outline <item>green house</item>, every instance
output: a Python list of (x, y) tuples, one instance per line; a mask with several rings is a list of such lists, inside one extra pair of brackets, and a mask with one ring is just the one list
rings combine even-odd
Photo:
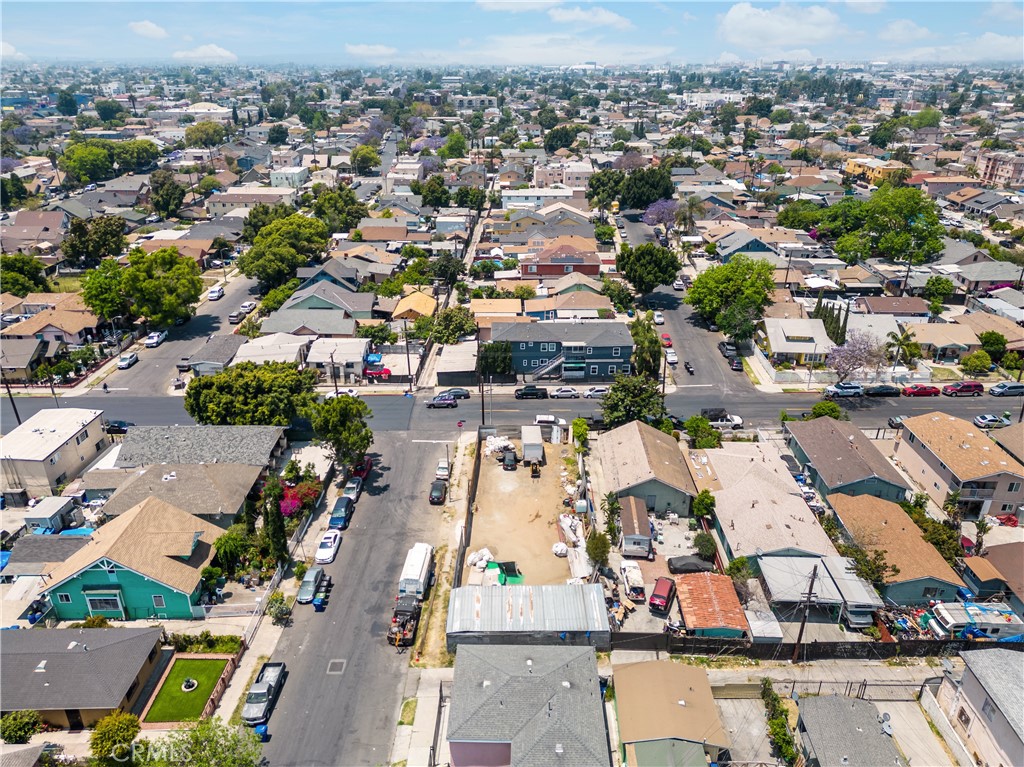
[(201, 572), (214, 558), (213, 542), (224, 532), (216, 526), (154, 497), (150, 497), (98, 529), (89, 542), (51, 572), (51, 583), (42, 593), (52, 605), (55, 617), (61, 620), (82, 620), (92, 615), (127, 620), (152, 618), (180, 620), (205, 617), (200, 601), (202, 593)]

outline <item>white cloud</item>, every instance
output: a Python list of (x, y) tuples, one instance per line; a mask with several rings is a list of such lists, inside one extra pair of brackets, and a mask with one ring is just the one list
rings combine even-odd
[(168, 33), (164, 28), (149, 20), (128, 22), (128, 25), (132, 32), (142, 37), (153, 39), (162, 39), (168, 37)]
[(235, 63), (238, 59), (237, 55), (215, 44), (204, 44), (192, 49), (177, 51), (172, 54), (172, 58), (180, 60), (185, 60), (198, 61), (212, 63)]
[(1024, 50), (1024, 36), (1001, 35), (993, 32), (988, 32), (976, 37), (961, 36), (959, 40), (953, 44), (930, 46), (922, 46), (910, 49), (903, 48), (890, 54), (889, 59), (929, 62), (951, 62), (955, 63), (989, 61), (1010, 61), (1019, 62), (1021, 50)]
[(927, 28), (923, 27), (908, 19), (898, 19), (891, 22), (882, 29), (876, 36), (881, 40), (892, 42), (903, 42), (903, 43), (925, 39), (931, 36), (931, 32)]
[(193, 37), (193, 36), (189, 34), (185, 34), (183, 35), (182, 36), (182, 40), (186, 42), (192, 42), (194, 38)]
[(688, 23), (697, 21), (698, 17), (688, 11), (684, 11), (682, 15), (682, 20)]
[(0, 58), (10, 60), (23, 61), (29, 59), (25, 54), (20, 52), (11, 44), (5, 41), (0, 43)]
[(784, 3), (768, 8), (758, 8), (746, 1), (734, 5), (723, 15), (719, 17), (718, 36), (730, 44), (762, 53), (779, 50), (792, 45), (809, 45), (820, 44), (844, 32), (838, 16), (831, 9), (818, 5), (798, 5)]
[(988, 7), (983, 15), (983, 19), (989, 19), (1019, 26), (1024, 22), (1024, 6), (1016, 2), (1006, 2), (999, 0), (994, 0)]
[(612, 11), (599, 7), (584, 8), (577, 6), (572, 8), (560, 7), (551, 8), (548, 12), (548, 16), (556, 23), (574, 24), (580, 26), (588, 27), (606, 26), (621, 30), (626, 30), (633, 27), (632, 21)]
[(477, 0), (476, 4), (479, 9), (490, 12), (499, 12), (518, 13), (540, 11), (548, 9), (555, 5), (559, 4), (562, 0)]
[(389, 46), (373, 44), (347, 44), (344, 46), (347, 53), (353, 56), (363, 58), (380, 58), (392, 56), (397, 52), (397, 49)]
[(885, 0), (845, 0), (846, 4), (850, 10), (860, 13), (867, 14), (876, 14), (882, 11), (886, 6)]
[(716, 63), (724, 65), (738, 64), (742, 62), (742, 58), (732, 52), (724, 51), (715, 59)]
[(610, 65), (661, 62), (676, 53), (674, 46), (660, 46), (642, 42), (636, 43), (622, 42), (615, 38), (606, 38), (600, 35), (585, 36), (574, 32), (539, 32), (535, 34), (517, 34), (495, 35), (476, 40), (472, 47), (404, 51), (399, 57), (404, 61), (415, 63), (419, 62), (440, 65), (458, 64), (470, 60), (481, 64), (554, 66), (571, 65), (598, 58), (600, 63)]

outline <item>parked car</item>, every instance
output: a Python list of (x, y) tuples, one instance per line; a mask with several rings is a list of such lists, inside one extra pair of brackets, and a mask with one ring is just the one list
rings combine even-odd
[(989, 394), (996, 396), (1024, 396), (1024, 383), (1004, 382), (998, 383), (989, 390)]
[(943, 386), (941, 391), (943, 395), (955, 397), (964, 396), (981, 396), (984, 392), (984, 388), (980, 382), (974, 381), (960, 381)]
[(678, 355), (676, 351), (672, 349), (667, 349), (665, 352), (666, 362), (670, 365), (674, 365), (678, 364), (679, 360)]
[(844, 382), (826, 388), (824, 393), (826, 398), (840, 398), (861, 396), (865, 393), (862, 385)]
[(361, 394), (358, 389), (349, 387), (351, 388), (342, 388), (335, 392), (328, 392), (324, 397), (325, 401), (333, 399), (340, 396), (347, 396), (355, 398), (359, 398)]
[(274, 663), (268, 662), (263, 664), (258, 675), (251, 685), (242, 708), (241, 717), (243, 724), (250, 726), (255, 726), (266, 723), (280, 691), (285, 675), (285, 662)]
[(365, 481), (369, 476), (372, 470), (373, 464), (372, 458), (364, 457), (364, 459), (353, 466), (350, 472), (351, 476), (358, 477)]
[(899, 429), (903, 427), (903, 422), (911, 416), (905, 415), (890, 416), (887, 422), (890, 428)]
[(609, 387), (605, 386), (595, 386), (587, 389), (582, 396), (585, 398), (598, 398), (606, 396), (609, 391)]
[(898, 397), (902, 394), (900, 387), (889, 384), (881, 384), (866, 388), (864, 394), (869, 397)]
[(715, 568), (713, 563), (704, 560), (696, 556), (679, 556), (667, 558), (667, 563), (668, 569), (671, 574), (679, 574), (709, 572), (714, 572)]
[(550, 393), (550, 398), (571, 398), (569, 399), (579, 398), (580, 394), (574, 387), (558, 387)]
[(230, 313), (228, 317), (229, 324), (239, 324), (245, 316), (244, 312), (237, 310)]
[(564, 429), (567, 425), (566, 420), (549, 414), (539, 414), (535, 416), (534, 425), (541, 425), (558, 426)]
[(185, 373), (189, 372), (192, 368), (191, 362), (189, 357), (182, 357), (176, 364), (176, 370), (181, 373)]
[(518, 464), (517, 456), (514, 450), (505, 450), (502, 454), (501, 462), (503, 470), (508, 471), (515, 471)]
[(257, 308), (257, 303), (253, 301), (246, 301), (240, 305), (239, 309), (246, 314), (249, 314)]
[(738, 357), (732, 357), (729, 362), (729, 366), (731, 370), (736, 371), (744, 371), (743, 361)]
[(426, 402), (426, 407), (429, 409), (442, 408), (454, 408), (458, 407), (458, 402), (453, 396), (441, 394), (443, 395), (438, 395)]
[(1006, 417), (993, 414), (983, 414), (977, 416), (973, 419), (973, 423), (980, 428), (987, 429), (992, 429), (1001, 428), (1011, 425), (1010, 419)]
[(527, 385), (515, 390), (515, 399), (544, 399), (548, 398), (548, 392), (546, 388), (533, 385)]
[(439, 395), (450, 396), (457, 400), (462, 399), (470, 399), (470, 393), (468, 389), (456, 387), (458, 388), (450, 388), (440, 392)]
[(391, 375), (391, 370), (379, 364), (365, 366), (363, 370), (363, 377), (372, 379), (377, 378), (387, 380)]
[(428, 500), (431, 505), (440, 505), (444, 503), (447, 495), (447, 483), (442, 480), (436, 480), (431, 483)]
[(686, 288), (686, 283), (682, 280), (675, 280), (672, 286), (674, 291), (684, 291)]
[(940, 396), (940, 390), (934, 386), (922, 384), (914, 384), (904, 388), (902, 394), (909, 397), (934, 396)]
[(673, 344), (670, 334), (665, 333), (661, 335), (661, 342), (663, 347), (667, 348), (671, 348)]
[(450, 478), (450, 465), (448, 459), (440, 459), (435, 470), (435, 479), (448, 481)]
[(129, 353), (121, 355), (118, 360), (117, 367), (119, 369), (128, 369), (138, 362), (138, 355), (134, 352), (129, 352)]
[(224, 288), (216, 286), (209, 289), (208, 294), (208, 300), (213, 301), (220, 300), (224, 295)]
[(718, 343), (718, 348), (723, 357), (730, 358), (737, 355), (737, 351), (735, 345), (728, 342), (723, 341)]
[(328, 528), (332, 530), (344, 530), (348, 528), (354, 507), (352, 499), (342, 496), (335, 501), (329, 520)]
[(335, 529), (329, 529), (322, 537), (315, 554), (315, 564), (327, 564), (335, 560), (341, 540), (341, 533)]
[(657, 579), (648, 601), (651, 612), (669, 613), (670, 612), (676, 589), (674, 580), (664, 576)]
[(351, 499), (353, 503), (357, 502), (362, 491), (363, 487), (363, 480), (358, 477), (352, 477), (346, 484), (343, 490), (343, 496)]
[(308, 569), (300, 584), (296, 597), (296, 602), (300, 604), (306, 604), (312, 602), (317, 590), (326, 576), (322, 567), (313, 567)]
[(128, 428), (135, 426), (135, 423), (122, 420), (112, 420), (104, 422), (103, 429), (107, 434), (118, 435), (122, 435), (127, 433)]
[(709, 423), (713, 428), (720, 429), (740, 429), (743, 425), (743, 419), (738, 416), (729, 414), (724, 408), (706, 408), (701, 410), (700, 415), (709, 421)]
[(661, 325), (665, 324), (665, 319), (664, 314), (660, 311), (655, 311), (653, 316), (655, 325)]
[(160, 346), (167, 337), (167, 331), (155, 331), (147, 335), (144, 344), (147, 348), (154, 348)]

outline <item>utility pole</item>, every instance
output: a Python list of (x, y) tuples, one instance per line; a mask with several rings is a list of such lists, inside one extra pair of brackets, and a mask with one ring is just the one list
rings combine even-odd
[(804, 605), (804, 610), (792, 658), (793, 663), (798, 661), (803, 635), (809, 612), (818, 565), (813, 566), (809, 587)]
[(0, 377), (2, 380), (8, 396), (18, 425), (20, 426), (22, 422), (13, 397), (8, 380), (3, 375), (1, 370), (0, 373)]
[(338, 390), (337, 373), (333, 355), (334, 353), (332, 349), (329, 355), (329, 358), (331, 366), (331, 374), (334, 387), (334, 393), (336, 397), (338, 394)]
[(493, 422), (493, 375), (489, 375), (489, 383), (488, 390), (490, 397), (490, 417)]
[(411, 397), (413, 389), (413, 376), (411, 368), (411, 360), (409, 347), (408, 330), (408, 318), (404, 319), (403, 332), (405, 347), (405, 351), (407, 362), (407, 370), (409, 378), (409, 381), (407, 394)]
[(483, 377), (479, 376), (478, 382), (479, 388), (479, 394), (481, 406), (481, 421), (482, 425), (487, 425), (486, 415), (485, 394)]

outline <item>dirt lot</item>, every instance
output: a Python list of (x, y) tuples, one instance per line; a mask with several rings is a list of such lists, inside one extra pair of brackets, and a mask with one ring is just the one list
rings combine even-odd
[[(542, 467), (540, 480), (531, 479), (528, 467), (519, 466), (516, 471), (504, 471), (494, 457), (483, 456), (469, 551), (488, 548), (497, 561), (516, 561), (527, 585), (562, 584), (571, 576), (565, 559), (553, 556), (551, 546), (559, 540), (556, 522), (558, 515), (565, 510), (561, 503), (565, 495), (561, 473), (565, 469), (560, 455), (568, 447), (546, 444), (547, 464)], [(515, 441), (517, 454), (521, 455), (521, 442)]]

